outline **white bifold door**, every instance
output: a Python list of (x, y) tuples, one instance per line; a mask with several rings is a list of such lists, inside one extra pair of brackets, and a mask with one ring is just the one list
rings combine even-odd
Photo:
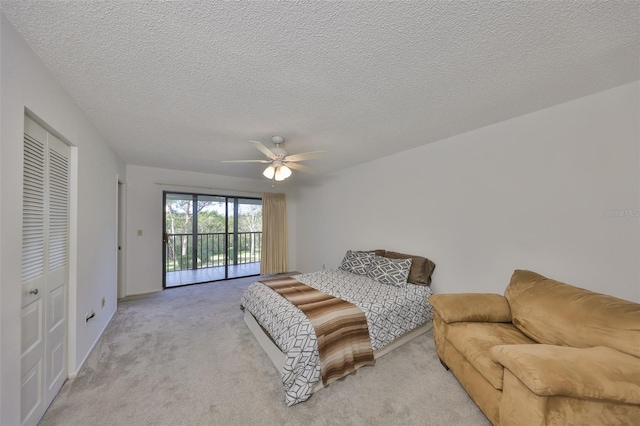
[(21, 417), (23, 425), (36, 425), (67, 378), (67, 300), (69, 221), (69, 147), (30, 118), (25, 115), (23, 190), (22, 271), (21, 372)]

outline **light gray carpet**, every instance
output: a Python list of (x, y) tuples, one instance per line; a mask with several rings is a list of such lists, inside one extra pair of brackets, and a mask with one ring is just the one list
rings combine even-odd
[(441, 366), (435, 352), (431, 332), (419, 337), (379, 359), (374, 367), (366, 367), (314, 394), (310, 400), (292, 407), (286, 407), (279, 374), (243, 322), (239, 301), (242, 293), (256, 277), (169, 289), (159, 293), (120, 302), (116, 314), (75, 380), (66, 382), (42, 420), (41, 425), (396, 425), (489, 425), (488, 421), (451, 374)]

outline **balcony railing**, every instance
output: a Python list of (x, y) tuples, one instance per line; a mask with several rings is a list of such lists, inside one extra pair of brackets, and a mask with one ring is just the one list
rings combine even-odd
[(186, 233), (166, 234), (166, 262), (165, 267), (166, 271), (176, 271), (188, 269), (197, 269), (224, 266), (226, 258), (229, 265), (233, 265), (260, 262), (262, 232), (239, 232), (237, 233), (202, 233), (196, 234), (196, 242), (194, 246), (194, 234)]

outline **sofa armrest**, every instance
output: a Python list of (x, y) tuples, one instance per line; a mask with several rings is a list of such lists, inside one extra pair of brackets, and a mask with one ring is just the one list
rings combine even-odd
[(474, 293), (461, 293), (457, 294), (437, 294), (430, 296), (429, 302), (433, 307), (445, 323), (460, 322), (511, 322), (511, 315), (509, 305), (506, 299), (502, 295), (496, 294)]
[(489, 353), (492, 360), (503, 365), (507, 369), (535, 394), (542, 396), (560, 395), (573, 397), (615, 401), (640, 405), (640, 359), (608, 347), (601, 346), (588, 348), (579, 348), (539, 344), (528, 344), (526, 345), (500, 345), (490, 348)]

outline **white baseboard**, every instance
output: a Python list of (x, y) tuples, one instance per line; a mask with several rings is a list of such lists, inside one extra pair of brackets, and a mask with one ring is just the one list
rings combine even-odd
[(91, 347), (81, 362), (76, 370), (68, 373), (68, 379), (73, 380), (77, 377), (79, 373), (97, 344), (104, 333), (104, 332), (113, 319), (117, 312), (116, 308), (102, 329), (93, 343)]

